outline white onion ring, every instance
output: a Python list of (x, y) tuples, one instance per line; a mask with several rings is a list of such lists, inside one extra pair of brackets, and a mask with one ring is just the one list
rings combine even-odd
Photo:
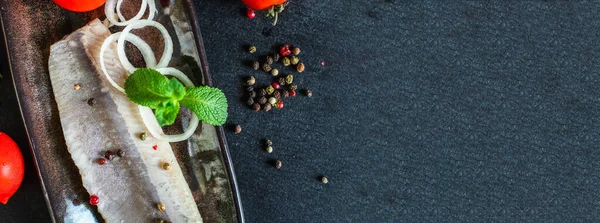
[[(133, 44), (139, 49), (143, 57), (145, 62), (148, 67), (152, 67), (156, 66), (156, 59), (153, 53), (151, 48), (145, 41), (138, 37), (132, 34), (128, 35), (125, 35), (125, 39)], [(101, 70), (111, 85), (121, 92), (125, 93), (125, 90), (114, 81), (107, 72), (104, 60), (104, 51), (108, 48), (110, 44), (114, 42), (116, 38), (120, 37), (123, 33), (118, 32), (111, 35), (105, 39), (101, 47), (99, 56), (100, 60), (100, 64)], [(127, 61), (125, 61), (129, 66), (134, 67)], [(120, 62), (125, 66), (126, 66), (123, 60)]]
[[(157, 121), (156, 117), (150, 108), (142, 106), (138, 106), (143, 122), (152, 136), (159, 140), (170, 142), (177, 142), (185, 140), (191, 137), (199, 125), (199, 119), (195, 113), (191, 111), (191, 118), (188, 126), (182, 134), (170, 135), (165, 135)], [(194, 86), (192, 81), (182, 72), (174, 68), (161, 68), (155, 69), (164, 75), (172, 76), (178, 79), (186, 86)]]
[(165, 43), (162, 56), (155, 68), (162, 68), (167, 67), (171, 59), (173, 51), (173, 42), (168, 32), (165, 27), (161, 24), (157, 22), (148, 20), (140, 20), (131, 23), (122, 31), (122, 35), (118, 38), (117, 47), (117, 52), (120, 60), (124, 66), (130, 73), (134, 72), (136, 68), (132, 66), (128, 66), (131, 64), (127, 58), (125, 52), (124, 45), (125, 39), (129, 35), (131, 30), (141, 28), (148, 26), (152, 26), (158, 29), (161, 33), (163, 37)]
[[(142, 0), (141, 7), (140, 5), (140, 9), (138, 12), (134, 17), (129, 20), (125, 20), (124, 16), (120, 13), (120, 8), (123, 0), (119, 0), (116, 5), (117, 16), (120, 17), (118, 18), (125, 21), (120, 22), (115, 19), (115, 0), (107, 0), (105, 4), (105, 13), (108, 20), (113, 24), (119, 26), (125, 26), (135, 21), (138, 21), (144, 14), (148, 5), (148, 4), (147, 0)], [(151, 15), (153, 17), (152, 13), (149, 16), (149, 19)]]

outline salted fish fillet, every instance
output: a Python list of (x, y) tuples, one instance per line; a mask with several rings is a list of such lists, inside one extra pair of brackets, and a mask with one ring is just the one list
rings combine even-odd
[[(98, 71), (99, 50), (104, 40), (109, 36), (111, 32), (97, 19), (51, 46), (49, 66), (51, 80), (68, 149), (82, 177), (84, 187), (91, 194), (97, 195), (100, 199), (98, 209), (106, 222), (152, 222), (158, 219), (168, 220), (174, 222), (202, 222), (201, 216), (169, 143), (149, 137), (144, 142), (137, 136), (142, 132), (148, 132), (142, 121), (137, 105), (128, 100), (126, 96), (112, 87)], [(127, 74), (116, 58), (116, 46), (112, 45), (105, 55), (107, 69), (117, 83), (123, 84)], [(104, 165), (99, 165), (95, 162), (108, 150), (116, 151), (122, 149), (126, 154), (123, 158), (110, 161)], [(156, 208), (158, 203), (164, 204), (166, 209), (164, 213)], [(169, 163), (171, 167), (168, 171), (161, 168), (164, 163)], [(73, 84), (79, 84), (82, 88), (77, 91), (73, 89)], [(92, 97), (96, 103), (93, 107), (87, 104)]]

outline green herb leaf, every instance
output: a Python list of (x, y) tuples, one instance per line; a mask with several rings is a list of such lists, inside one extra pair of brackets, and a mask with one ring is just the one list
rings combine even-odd
[(227, 100), (223, 92), (219, 89), (206, 86), (201, 86), (199, 87), (187, 87), (186, 89), (187, 93), (184, 98), (180, 101), (181, 104), (187, 107), (191, 110), (198, 116), (200, 120), (213, 125), (221, 125), (225, 123), (227, 116)]
[(179, 112), (180, 108), (179, 102), (175, 101), (167, 101), (169, 102), (164, 102), (159, 104), (159, 105), (155, 110), (155, 116), (160, 126), (164, 126), (173, 124)]
[(152, 108), (158, 108), (162, 102), (163, 103), (181, 100), (185, 94), (185, 88), (178, 80), (174, 79), (170, 80), (159, 72), (155, 70), (147, 68), (140, 68), (128, 77), (125, 83), (125, 91), (129, 99), (140, 105)]

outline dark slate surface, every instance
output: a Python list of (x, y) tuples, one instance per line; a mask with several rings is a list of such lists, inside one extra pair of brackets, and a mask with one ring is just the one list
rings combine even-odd
[[(243, 5), (236, 0), (206, 0), (196, 3), (214, 84), (224, 90), (230, 101), (230, 124), (240, 124), (245, 130), (240, 134), (227, 133), (248, 222), (592, 222), (600, 218), (600, 173), (599, 119), (600, 45), (600, 2), (584, 1), (412, 1), (387, 0), (359, 1), (292, 1), (275, 28), (261, 14), (254, 20), (246, 19)], [(308, 70), (295, 76), (300, 89), (309, 88), (315, 93), (312, 98), (300, 96), (286, 100), (285, 109), (267, 113), (255, 113), (244, 105), (243, 79), (254, 74), (260, 84), (265, 84), (272, 78), (265, 73), (253, 70), (246, 64), (285, 42), (300, 46)], [(47, 216), (39, 186), (30, 165), (25, 185), (9, 206), (0, 206), (0, 222), (31, 222)], [(24, 148), (26, 141), (10, 83), (6, 78), (0, 81), (2, 88), (0, 130), (10, 133)], [(263, 153), (261, 140), (266, 137), (274, 140), (274, 154)], [(250, 55), (244, 51), (250, 43), (260, 48), (257, 54)], [(283, 169), (277, 170), (270, 165), (273, 159), (283, 160)], [(331, 182), (325, 186), (316, 179), (324, 173)]]

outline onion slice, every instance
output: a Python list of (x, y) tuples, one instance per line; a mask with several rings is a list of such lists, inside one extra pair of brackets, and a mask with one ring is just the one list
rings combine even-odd
[[(145, 41), (138, 37), (132, 34), (124, 36), (126, 40), (130, 42), (139, 49), (147, 66), (152, 67), (156, 66), (156, 59), (154, 55), (150, 46)], [(114, 81), (108, 73), (106, 69), (104, 59), (104, 55), (105, 51), (109, 48), (110, 44), (115, 42), (117, 38), (124, 34), (118, 32), (111, 35), (105, 39), (101, 47), (99, 56), (100, 60), (100, 64), (101, 70), (111, 85), (125, 94), (125, 90)], [(127, 61), (121, 61), (121, 62), (125, 68), (127, 62), (129, 67), (134, 67)]]
[[(199, 125), (199, 119), (195, 113), (191, 111), (191, 118), (189, 124), (182, 134), (170, 135), (165, 135), (157, 121), (156, 117), (150, 108), (142, 106), (138, 106), (142, 119), (148, 130), (152, 136), (159, 140), (171, 142), (177, 142), (187, 140), (195, 131)], [(194, 86), (192, 81), (182, 72), (174, 68), (157, 68), (156, 70), (165, 75), (173, 76), (178, 79), (186, 86)]]
[(137, 69), (132, 66), (127, 57), (125, 53), (125, 48), (124, 46), (125, 38), (130, 35), (130, 30), (142, 28), (147, 26), (151, 26), (157, 28), (161, 33), (165, 42), (163, 52), (160, 61), (156, 64), (155, 68), (162, 68), (167, 67), (171, 59), (173, 52), (173, 42), (168, 32), (165, 27), (161, 24), (157, 22), (148, 20), (138, 20), (140, 21), (135, 21), (130, 24), (121, 32), (123, 34), (118, 38), (117, 47), (117, 51), (119, 59), (122, 63), (126, 70), (132, 73)]
[[(121, 5), (123, 0), (119, 0), (117, 3), (115, 0), (107, 0), (105, 4), (105, 13), (108, 20), (113, 24), (119, 26), (125, 26), (131, 23), (131, 22), (138, 21), (144, 14), (148, 5), (148, 4), (147, 0), (142, 0), (140, 7), (140, 9), (136, 15), (132, 18), (129, 20), (125, 20), (124, 16), (122, 15), (120, 11)], [(115, 2), (116, 6), (117, 15), (122, 22), (117, 21), (115, 17)], [(148, 17), (153, 16), (151, 13)]]

